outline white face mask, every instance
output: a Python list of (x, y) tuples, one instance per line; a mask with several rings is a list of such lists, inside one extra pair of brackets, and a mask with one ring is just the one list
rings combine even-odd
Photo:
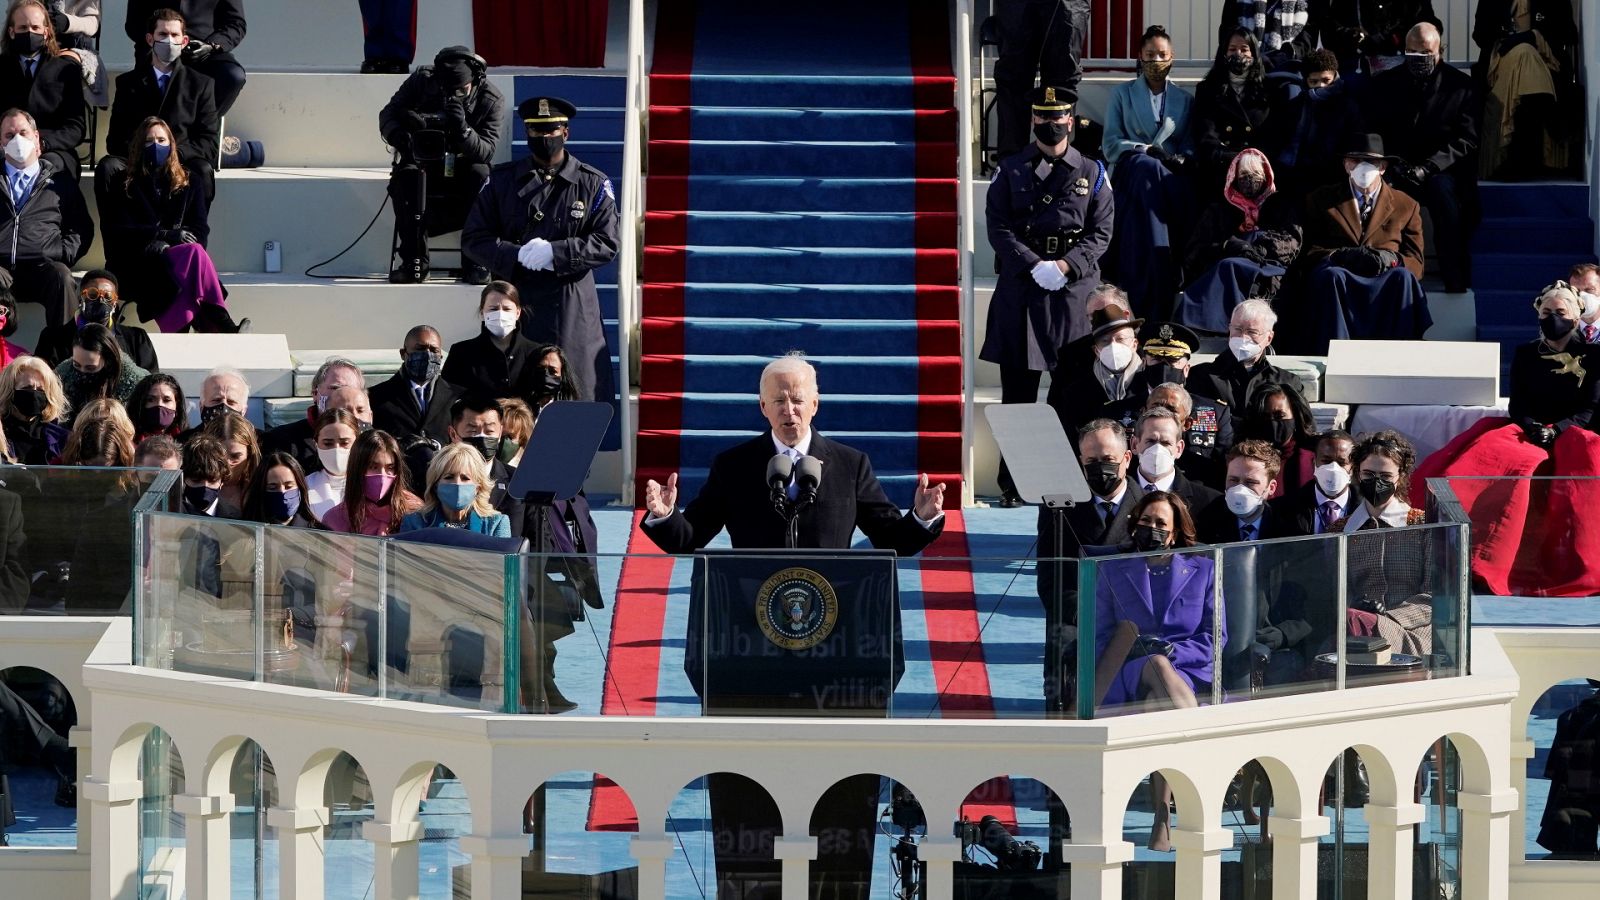
[(1172, 472), (1175, 464), (1175, 458), (1165, 445), (1159, 444), (1151, 444), (1140, 453), (1140, 467), (1144, 474), (1151, 480), (1158, 479)]
[(332, 476), (345, 476), (351, 450), (347, 448), (318, 448), (317, 452), (324, 469)]
[(1234, 515), (1242, 518), (1252, 516), (1262, 506), (1262, 498), (1246, 485), (1240, 484), (1228, 488), (1225, 494), (1225, 501), (1228, 508)]
[(1246, 337), (1236, 337), (1229, 337), (1228, 345), (1231, 352), (1241, 362), (1250, 362), (1258, 358), (1264, 350), (1263, 346)]
[(5, 144), (4, 153), (8, 160), (18, 167), (27, 166), (36, 146), (34, 141), (22, 135), (18, 134)]
[(1101, 348), (1097, 354), (1100, 363), (1109, 370), (1115, 372), (1122, 372), (1130, 363), (1134, 357), (1133, 349), (1124, 344), (1114, 342)]
[(484, 314), (483, 319), (486, 328), (496, 337), (504, 337), (508, 335), (515, 329), (518, 318), (517, 313), (501, 310), (495, 310)]
[(1600, 295), (1588, 292), (1579, 292), (1578, 296), (1582, 305), (1581, 316), (1585, 319), (1593, 318), (1598, 313), (1600, 313)]
[(1326, 497), (1336, 497), (1346, 490), (1350, 481), (1350, 475), (1343, 467), (1336, 463), (1328, 463), (1317, 467), (1314, 471), (1314, 477), (1319, 488)]
[(1369, 191), (1377, 181), (1381, 174), (1377, 166), (1370, 162), (1360, 162), (1350, 173), (1351, 182), (1364, 191)]

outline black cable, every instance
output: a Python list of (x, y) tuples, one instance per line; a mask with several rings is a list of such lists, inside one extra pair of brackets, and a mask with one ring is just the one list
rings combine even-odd
[[(931, 717), (940, 706), (940, 702), (950, 685), (953, 684), (961, 669), (968, 661), (975, 646), (981, 645), (982, 636), (992, 618), (998, 611), (999, 604), (1008, 596), (1013, 585), (1022, 572), (1024, 567), (1019, 567), (980, 626), (979, 634), (976, 640), (968, 644), (965, 653), (943, 688), (937, 689), (933, 704), (925, 714), (924, 718)], [(1036, 538), (1027, 551), (1028, 558), (1032, 558), (1038, 542)], [(1037, 574), (1037, 561), (1035, 561), (1035, 569)]]
[(371, 220), (358, 237), (336, 255), (326, 260), (316, 263), (305, 270), (303, 275), (307, 277), (328, 280), (340, 278), (347, 278), (359, 280), (371, 280), (386, 281), (388, 276), (352, 276), (322, 275), (314, 274), (314, 270), (330, 264), (341, 258), (361, 242), (375, 224), (390, 201), (389, 193), (386, 189), (384, 199)]

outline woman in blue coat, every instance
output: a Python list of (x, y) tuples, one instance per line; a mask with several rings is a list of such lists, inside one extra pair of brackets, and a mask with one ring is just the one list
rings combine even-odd
[(435, 527), (458, 528), (493, 537), (511, 537), (509, 518), (495, 510), (489, 499), (495, 486), (490, 477), (488, 465), (474, 446), (456, 442), (446, 446), (435, 455), (428, 469), (422, 508), (404, 517), (400, 528), (401, 533)]
[(1110, 167), (1118, 208), (1111, 251), (1106, 258), (1107, 277), (1127, 291), (1136, 314), (1164, 319), (1178, 287), (1178, 255), (1185, 242), (1180, 234), (1176, 240), (1170, 231), (1191, 219), (1195, 203), (1189, 181), (1181, 175), (1190, 152), (1189, 114), (1195, 98), (1186, 90), (1167, 81), (1174, 60), (1171, 38), (1161, 26), (1152, 26), (1143, 34), (1139, 76), (1114, 88), (1107, 110), (1102, 152)]

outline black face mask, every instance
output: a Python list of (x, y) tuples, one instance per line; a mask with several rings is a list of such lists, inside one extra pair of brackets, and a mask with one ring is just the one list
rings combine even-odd
[(80, 370), (75, 370), (79, 381), (85, 385), (94, 386), (104, 382), (109, 377), (109, 370), (104, 367), (94, 372), (84, 372)]
[(1546, 339), (1554, 341), (1562, 339), (1572, 332), (1576, 324), (1574, 320), (1563, 316), (1553, 314), (1539, 320), (1540, 330)]
[(208, 406), (202, 407), (200, 414), (202, 423), (207, 423), (223, 416), (239, 414), (225, 404), (218, 404), (213, 406)]
[(1039, 123), (1033, 126), (1033, 133), (1037, 140), (1047, 146), (1054, 146), (1069, 138), (1071, 133), (1071, 122), (1058, 122), (1050, 121)]
[(27, 419), (32, 419), (42, 415), (47, 404), (47, 398), (43, 390), (35, 388), (18, 388), (13, 395), (13, 405), (18, 413)]
[(207, 513), (220, 494), (220, 489), (206, 485), (186, 485), (183, 489), (183, 498), (185, 505), (190, 511), (198, 513)]
[(1234, 180), (1233, 187), (1239, 194), (1252, 199), (1260, 195), (1264, 191), (1266, 184), (1264, 178), (1249, 176), (1240, 176)]
[(46, 35), (29, 32), (13, 35), (13, 44), (20, 56), (31, 56), (40, 52), (45, 48)]
[(84, 301), (81, 305), (79, 312), (80, 319), (86, 324), (93, 323), (98, 323), (102, 324), (109, 323), (114, 312), (113, 304), (105, 300), (96, 299)]
[(562, 388), (563, 380), (561, 375), (546, 371), (543, 376), (536, 395), (543, 397), (558, 397)]
[(1098, 497), (1109, 497), (1116, 492), (1124, 477), (1118, 464), (1113, 462), (1099, 462), (1091, 464), (1085, 468), (1085, 477), (1089, 487)]
[(1131, 535), (1132, 542), (1136, 550), (1140, 552), (1149, 552), (1165, 548), (1170, 538), (1170, 531), (1166, 529), (1160, 529), (1144, 525), (1138, 525), (1132, 530)]
[(1397, 487), (1395, 483), (1374, 477), (1363, 477), (1358, 484), (1358, 491), (1361, 497), (1375, 508), (1382, 507), (1394, 496)]
[(1230, 74), (1237, 76), (1244, 75), (1249, 69), (1251, 64), (1251, 60), (1243, 55), (1235, 54), (1228, 54), (1225, 59), (1225, 65)]
[(1183, 370), (1169, 364), (1162, 363), (1154, 366), (1147, 365), (1141, 373), (1144, 383), (1149, 390), (1153, 390), (1162, 384), (1170, 383), (1182, 386), (1186, 380), (1186, 374)]
[(561, 135), (543, 135), (530, 132), (527, 135), (529, 149), (535, 159), (547, 163), (552, 161), (564, 150), (565, 137)]
[(485, 461), (492, 461), (497, 455), (503, 440), (498, 436), (477, 435), (463, 439), (463, 443), (476, 448)]
[(1424, 56), (1413, 56), (1407, 55), (1405, 59), (1406, 67), (1413, 77), (1422, 80), (1431, 77), (1436, 68), (1436, 60), (1432, 55)]
[(439, 376), (442, 366), (442, 356), (426, 350), (418, 350), (408, 354), (404, 360), (402, 368), (408, 379), (414, 383), (423, 384), (430, 383)]
[(1295, 422), (1291, 419), (1275, 419), (1269, 421), (1265, 430), (1269, 441), (1276, 447), (1281, 448), (1285, 446), (1295, 437)]

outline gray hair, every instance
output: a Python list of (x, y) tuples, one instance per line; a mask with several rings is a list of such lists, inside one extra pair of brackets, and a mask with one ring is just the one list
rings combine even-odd
[[(1172, 382), (1167, 382), (1159, 385), (1151, 392), (1152, 396), (1157, 391), (1168, 391), (1174, 393), (1180, 407), (1174, 410), (1181, 420), (1187, 420), (1193, 413), (1193, 401), (1192, 396), (1183, 385)], [(1157, 406), (1164, 406), (1162, 403)]]
[(341, 369), (346, 369), (354, 373), (354, 385), (365, 388), (364, 374), (356, 364), (344, 357), (328, 357), (317, 371), (313, 380), (313, 391), (320, 389), (332, 372)]
[(1275, 326), (1278, 318), (1269, 301), (1257, 298), (1252, 298), (1239, 303), (1233, 310), (1230, 317), (1230, 325), (1253, 321), (1263, 324), (1267, 329), (1272, 330)]
[(219, 366), (209, 371), (203, 380), (202, 386), (211, 382), (229, 379), (236, 380), (244, 389), (248, 396), (249, 390), (249, 382), (239, 369), (229, 366)]
[(1109, 295), (1109, 299), (1125, 310), (1131, 310), (1131, 304), (1126, 291), (1112, 283), (1099, 283), (1089, 294), (1085, 300), (1090, 300), (1103, 295)]
[(759, 388), (760, 392), (764, 397), (766, 388), (770, 380), (783, 375), (798, 376), (813, 387), (817, 387), (817, 376), (815, 368), (805, 360), (804, 354), (798, 351), (793, 351), (772, 361), (764, 368), (760, 377)]

